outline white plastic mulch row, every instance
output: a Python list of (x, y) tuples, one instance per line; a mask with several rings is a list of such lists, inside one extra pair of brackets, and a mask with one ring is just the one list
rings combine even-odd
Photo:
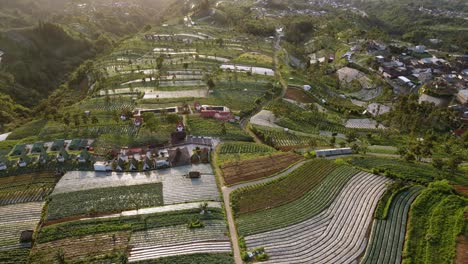
[(316, 216), (301, 223), (283, 228), (254, 235), (245, 238), (248, 247), (252, 248), (260, 246), (264, 247), (270, 258), (266, 263), (343, 263), (354, 263), (359, 256), (365, 251), (367, 243), (366, 233), (372, 221), (374, 209), (386, 188), (387, 179), (383, 177), (361, 172), (351, 179), (328, 209)]

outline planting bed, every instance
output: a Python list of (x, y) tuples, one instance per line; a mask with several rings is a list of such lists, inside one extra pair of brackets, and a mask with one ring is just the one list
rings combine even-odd
[(25, 203), (12, 205), (0, 206), (0, 250), (4, 250), (21, 248), (30, 245), (28, 244), (20, 244), (19, 239), (22, 231), (35, 229), (41, 217), (42, 208), (44, 204), (41, 202), (34, 202), (30, 203)]
[[(296, 224), (306, 220), (318, 214), (327, 208), (334, 200), (338, 195), (342, 189), (352, 177), (362, 177), (364, 173), (359, 173), (355, 170), (346, 166), (342, 166), (335, 169), (324, 178), (320, 175), (309, 175), (319, 178), (323, 178), (320, 182), (316, 182), (312, 189), (301, 197), (287, 204), (277, 207), (275, 207), (257, 212), (240, 215), (236, 220), (238, 229), (240, 234), (245, 236), (268, 231)], [(293, 192), (294, 188), (289, 190)]]
[(45, 196), (51, 192), (55, 184), (55, 177), (53, 173), (35, 173), (31, 174), (26, 174), (17, 176), (13, 176), (0, 178), (0, 205), (6, 205), (10, 204), (31, 202), (42, 201), (45, 197)]
[(293, 88), (288, 88), (285, 95), (285, 98), (301, 103), (313, 103), (315, 102), (314, 99), (302, 90)]
[(254, 143), (238, 142), (228, 142), (221, 144), (219, 152), (219, 154), (234, 154), (253, 153), (264, 153), (273, 152), (276, 150), (266, 145), (263, 145)]
[(266, 263), (354, 263), (366, 248), (366, 233), (371, 222), (373, 211), (385, 189), (385, 185), (388, 180), (380, 176), (364, 173), (351, 179), (328, 209), (317, 215), (303, 222), (276, 230), (245, 237), (248, 248), (264, 247), (270, 258)]
[[(234, 124), (227, 122), (218, 121), (213, 119), (203, 118), (199, 116), (189, 116), (188, 121), (188, 126), (191, 134), (195, 136), (200, 136), (217, 137), (228, 140), (248, 141), (252, 141), (252, 139), (249, 135), (244, 132), (238, 124)], [(222, 124), (224, 123), (226, 127), (226, 134), (222, 134)]]
[(156, 206), (163, 205), (162, 183), (153, 183), (148, 184), (94, 189), (83, 191), (79, 191), (57, 194), (53, 194), (49, 204), (47, 217), (49, 220), (80, 215), (91, 215), (99, 213), (106, 213), (132, 209)]
[(38, 244), (31, 250), (31, 263), (52, 263), (56, 260), (57, 252), (62, 249), (64, 257), (67, 262), (74, 261), (82, 261), (87, 262), (91, 259), (97, 259), (100, 257), (105, 258), (114, 253), (126, 253), (128, 249), (128, 242), (130, 238), (130, 232), (116, 232), (114, 233), (96, 234), (75, 238), (68, 238), (45, 243)]
[(361, 263), (367, 264), (378, 263), (401, 263), (401, 257), (403, 248), (403, 244), (405, 237), (408, 214), (409, 209), (412, 203), (422, 189), (423, 188), (417, 186), (405, 190), (396, 195), (391, 204), (388, 215), (386, 220), (375, 220), (373, 225), (372, 232), (369, 244), (368, 244), (366, 253)]
[(232, 205), (235, 212), (238, 215), (264, 210), (286, 204), (299, 198), (308, 192), (325, 178), (339, 166), (330, 161), (318, 159), (310, 161), (300, 167), (287, 175), (272, 181), (262, 184), (245, 187), (238, 190), (231, 195)]
[(259, 127), (255, 126), (252, 130), (258, 136), (266, 143), (278, 149), (284, 150), (288, 150), (301, 147), (304, 147), (308, 145), (312, 137), (303, 135), (299, 135), (293, 132), (286, 132), (278, 130), (269, 129), (264, 127)]
[(416, 263), (453, 263), (456, 255), (456, 241), (457, 237), (463, 230), (465, 223), (465, 218), (464, 213), (468, 204), (466, 200), (459, 196), (450, 193), (450, 188), (447, 183), (431, 183), (416, 199), (411, 207), (409, 215), (409, 220), (403, 254), (403, 264)]
[(238, 162), (232, 162), (221, 166), (222, 173), (225, 181), (227, 185), (230, 185), (245, 181), (253, 180), (270, 176), (282, 171), (287, 168), (303, 159), (302, 157), (296, 154), (292, 153), (282, 153), (276, 155)]
[(141, 264), (175, 264), (173, 263), (182, 264), (208, 264), (206, 263), (213, 264), (233, 264), (234, 262), (232, 256), (228, 253), (198, 253), (196, 254), (192, 254), (176, 256), (161, 258), (149, 260), (145, 260), (136, 262), (136, 263)]

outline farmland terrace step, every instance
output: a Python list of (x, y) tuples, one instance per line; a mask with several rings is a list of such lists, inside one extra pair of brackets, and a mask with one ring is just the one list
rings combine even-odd
[[(317, 216), (298, 224), (277, 230), (246, 237), (246, 242), (249, 247), (264, 246), (266, 251), (269, 255), (271, 260), (266, 263), (352, 263), (364, 251), (367, 242), (365, 235), (372, 219), (373, 211), (386, 188), (385, 183), (389, 181), (383, 177), (365, 173), (359, 173), (350, 180), (329, 208)], [(324, 223), (322, 219), (328, 219), (328, 224)]]
[(231, 252), (231, 245), (229, 241), (206, 241), (194, 243), (182, 244), (168, 246), (164, 246), (137, 248), (132, 249), (130, 253), (129, 262), (134, 262), (138, 261), (172, 256), (179, 255), (185, 255), (199, 253), (212, 253)]

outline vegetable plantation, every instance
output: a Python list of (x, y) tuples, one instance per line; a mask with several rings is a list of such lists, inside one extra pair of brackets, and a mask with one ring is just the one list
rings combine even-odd
[(455, 195), (446, 180), (429, 184), (429, 187), (422, 191), (411, 206), (405, 244), (404, 243), (403, 260), (403, 264), (422, 263), (452, 263), (455, 256), (455, 252), (456, 238), (463, 230), (465, 223), (464, 213), (468, 208), (468, 202), (465, 198)]
[[(320, 179), (307, 187), (311, 189), (301, 197), (295, 200), (283, 205), (256, 212), (244, 214), (240, 215), (236, 220), (239, 233), (243, 235), (250, 235), (277, 229), (299, 223), (308, 219), (318, 214), (328, 207), (335, 199), (343, 188), (352, 177), (360, 177), (357, 171), (347, 166), (342, 166), (322, 176), (317, 174), (327, 171), (312, 171), (306, 176)], [(292, 192), (295, 190), (290, 187), (289, 191)]]
[[(212, 119), (203, 118), (198, 116), (189, 116), (188, 121), (189, 130), (192, 135), (197, 136), (218, 137), (227, 140), (252, 141), (252, 139), (249, 135), (244, 132), (238, 124), (234, 124), (227, 122), (223, 122)], [(225, 125), (225, 129), (223, 132), (223, 123)]]
[(239, 215), (250, 213), (284, 205), (301, 197), (325, 178), (339, 166), (332, 162), (319, 159), (321, 160), (311, 160), (289, 174), (275, 180), (262, 184), (242, 188), (231, 194), (231, 197), (233, 210)]
[(222, 144), (220, 149), (219, 152), (221, 154), (227, 154), (248, 153), (258, 153), (273, 152), (276, 150), (266, 145), (263, 145), (255, 143), (239, 142), (227, 142)]
[(137, 209), (147, 207), (158, 206), (163, 204), (162, 183), (152, 183), (150, 184), (105, 188), (56, 194), (52, 195), (48, 210), (47, 219), (50, 220), (79, 215), (94, 215), (100, 213), (108, 213), (132, 209)]
[(401, 263), (401, 258), (406, 230), (406, 225), (408, 217), (408, 212), (412, 202), (420, 192), (422, 188), (418, 186), (415, 186), (398, 193), (392, 201), (391, 206), (390, 206), (387, 219), (383, 220), (375, 220), (369, 244), (368, 244), (366, 253), (361, 263), (365, 264), (378, 263)]

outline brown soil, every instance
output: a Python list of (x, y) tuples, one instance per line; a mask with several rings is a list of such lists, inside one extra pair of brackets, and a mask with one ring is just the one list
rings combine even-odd
[(32, 263), (53, 263), (57, 255), (57, 250), (62, 249), (66, 260), (69, 261), (83, 260), (90, 257), (101, 256), (114, 252), (123, 251), (127, 251), (128, 247), (128, 243), (130, 236), (130, 232), (118, 232), (114, 233), (98, 234), (75, 238), (67, 238), (40, 244), (36, 244), (31, 253)]
[(314, 102), (313, 98), (308, 95), (305, 91), (295, 88), (293, 88), (289, 87), (286, 92), (285, 97), (285, 98), (296, 101), (302, 103), (312, 103)]
[(455, 263), (458, 264), (468, 264), (468, 238), (462, 235), (459, 235), (457, 239), (456, 256)]
[(468, 196), (468, 186), (456, 185), (454, 187), (456, 191), (460, 193), (461, 194)]
[(229, 163), (221, 167), (222, 173), (225, 181), (227, 185), (232, 185), (241, 182), (259, 179), (273, 175), (284, 170), (290, 166), (304, 159), (299, 155), (292, 153), (282, 153), (280, 154), (251, 160), (236, 162)]

